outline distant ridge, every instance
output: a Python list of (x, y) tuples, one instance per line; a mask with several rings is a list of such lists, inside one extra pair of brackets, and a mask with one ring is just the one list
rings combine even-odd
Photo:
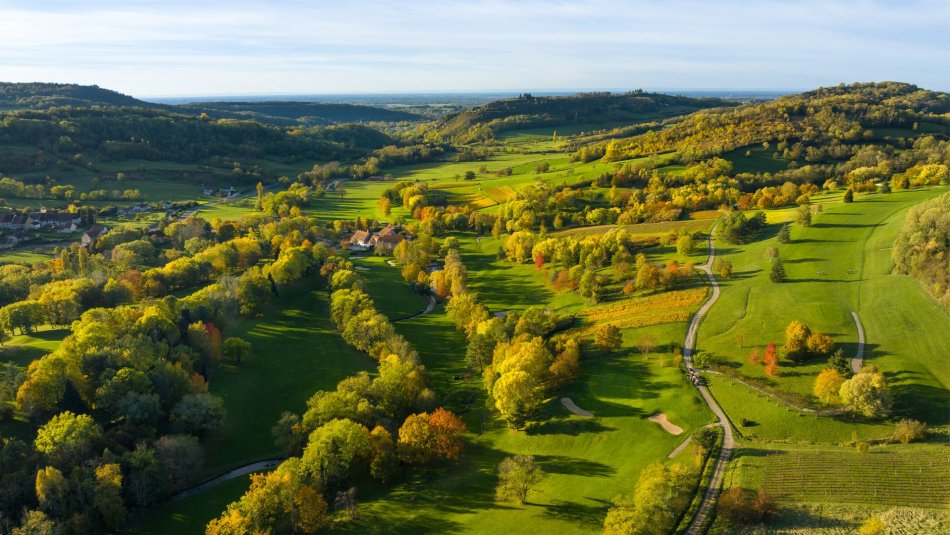
[(133, 107), (155, 107), (155, 105), (118, 92), (91, 85), (44, 83), (18, 83), (0, 82), (0, 110), (27, 109), (47, 109), (53, 107), (63, 106), (86, 107), (99, 105)]

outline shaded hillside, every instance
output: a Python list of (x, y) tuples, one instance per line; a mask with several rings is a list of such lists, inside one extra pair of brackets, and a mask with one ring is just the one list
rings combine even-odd
[(177, 106), (181, 111), (198, 114), (203, 112), (215, 117), (251, 119), (281, 125), (303, 124), (316, 125), (325, 125), (341, 123), (419, 121), (423, 118), (417, 114), (371, 106), (337, 103), (327, 103), (284, 101), (272, 101), (268, 102), (202, 102)]
[(691, 98), (638, 91), (624, 94), (600, 93), (588, 93), (569, 96), (537, 97), (527, 94), (517, 98), (494, 101), (465, 111), (442, 120), (434, 128), (445, 139), (463, 143), (489, 139), (506, 130), (541, 127), (627, 121), (634, 122), (650, 121), (689, 113), (703, 108), (731, 106), (736, 104), (713, 98)]
[(812, 163), (846, 158), (852, 155), (851, 147), (868, 144), (888, 138), (908, 138), (927, 133), (946, 138), (950, 132), (950, 97), (947, 93), (928, 91), (907, 83), (884, 82), (846, 85), (823, 88), (762, 103), (700, 111), (668, 128), (586, 147), (575, 153), (576, 159), (587, 161), (601, 158), (617, 160), (664, 152), (677, 151), (684, 162), (697, 161), (741, 148), (770, 143), (781, 143), (780, 157)]
[(274, 156), (298, 159), (349, 159), (363, 157), (370, 151), (394, 143), (390, 137), (374, 129), (358, 125), (341, 125), (296, 130), (292, 132), (279, 127), (258, 122), (227, 119), (211, 119), (173, 113), (159, 109), (101, 107), (97, 108), (55, 108), (47, 110), (22, 110), (0, 113), (0, 172), (31, 171), (48, 169), (68, 160), (72, 163), (133, 159), (187, 162), (203, 162), (213, 157), (239, 160), (267, 156)]
[(154, 105), (114, 91), (94, 86), (87, 86), (75, 84), (33, 83), (12, 83), (0, 82), (0, 110), (27, 109), (45, 109), (58, 106), (86, 107), (99, 105), (137, 107), (153, 107)]

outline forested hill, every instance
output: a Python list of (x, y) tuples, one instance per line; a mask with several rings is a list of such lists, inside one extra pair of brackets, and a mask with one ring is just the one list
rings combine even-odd
[(292, 101), (264, 101), (260, 102), (205, 102), (188, 104), (177, 106), (182, 112), (203, 113), (216, 117), (251, 119), (274, 124), (287, 125), (297, 124), (322, 125), (338, 123), (348, 123), (418, 121), (423, 120), (421, 116), (408, 112), (371, 106), (337, 103), (296, 102)]
[(363, 157), (371, 151), (394, 143), (393, 139), (378, 130), (359, 125), (338, 125), (322, 127), (287, 129), (254, 121), (219, 119), (174, 113), (165, 110), (122, 107), (102, 107), (86, 108), (59, 107), (46, 110), (23, 110), (0, 112), (0, 173), (46, 170), (59, 167), (65, 162), (90, 162), (131, 159), (158, 160), (200, 163), (212, 158), (239, 159), (273, 156), (303, 159), (344, 160)]
[(14, 83), (0, 82), (0, 111), (27, 110), (43, 110), (56, 107), (86, 108), (96, 106), (127, 107), (157, 109), (197, 116), (204, 113), (213, 118), (244, 119), (282, 126), (304, 125), (313, 126), (349, 123), (421, 121), (422, 117), (413, 113), (374, 106), (336, 103), (280, 101), (240, 102), (205, 102), (176, 105), (158, 104), (143, 101), (102, 87), (73, 84), (34, 83)]
[(576, 159), (586, 161), (594, 159), (619, 160), (651, 154), (677, 151), (682, 162), (692, 162), (723, 154), (736, 149), (777, 142), (783, 158), (811, 163), (850, 157), (853, 147), (893, 138), (911, 138), (926, 134), (945, 139), (950, 137), (950, 94), (925, 90), (911, 84), (892, 82), (843, 85), (823, 88), (762, 103), (747, 104), (736, 108), (722, 108), (697, 112), (667, 128), (581, 148), (575, 154)]
[(645, 122), (688, 113), (704, 108), (730, 106), (736, 104), (714, 98), (694, 98), (637, 91), (623, 94), (603, 93), (586, 93), (568, 96), (535, 97), (527, 93), (517, 98), (494, 101), (465, 111), (442, 120), (434, 128), (444, 139), (463, 143), (486, 140), (505, 130), (591, 124), (605, 124), (625, 121), (634, 122)]
[(29, 109), (46, 109), (51, 107), (64, 106), (85, 107), (101, 105), (112, 106), (139, 107), (153, 107), (154, 105), (117, 92), (95, 86), (87, 86), (75, 84), (35, 83), (16, 83), (0, 82), (0, 110)]

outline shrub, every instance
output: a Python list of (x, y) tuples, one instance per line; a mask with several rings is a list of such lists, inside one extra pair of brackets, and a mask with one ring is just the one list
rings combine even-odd
[(910, 419), (902, 419), (897, 424), (894, 432), (891, 437), (891, 440), (905, 444), (920, 440), (926, 436), (927, 430), (927, 425), (922, 422)]

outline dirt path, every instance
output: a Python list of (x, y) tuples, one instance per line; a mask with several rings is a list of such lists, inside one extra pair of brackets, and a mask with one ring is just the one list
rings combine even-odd
[(563, 397), (560, 401), (564, 407), (572, 413), (579, 416), (589, 418), (595, 415), (589, 411), (582, 409), (575, 404), (572, 399), (567, 397)]
[(684, 449), (689, 445), (691, 441), (691, 437), (687, 437), (684, 441), (673, 450), (667, 457), (671, 459), (674, 458)]
[(858, 344), (855, 357), (851, 361), (851, 368), (854, 373), (858, 373), (863, 366), (865, 335), (861, 322), (856, 312), (852, 311), (851, 314), (856, 326), (858, 338)]
[(429, 295), (429, 301), (426, 306), (423, 310), (417, 313), (404, 317), (392, 320), (393, 323), (409, 320), (429, 313), (433, 310), (436, 304), (436, 299), (434, 295)]
[(683, 429), (669, 421), (668, 416), (664, 413), (660, 412), (650, 416), (648, 420), (659, 424), (664, 430), (673, 435), (679, 435), (683, 433)]
[[(717, 418), (724, 431), (724, 440), (716, 462), (711, 480), (698, 511), (691, 521), (687, 529), (687, 534), (692, 535), (703, 533), (705, 526), (712, 517), (713, 511), (721, 489), (725, 468), (732, 455), (735, 443), (732, 427), (725, 413), (706, 386), (697, 386), (698, 391)], [(712, 293), (709, 299), (695, 314), (691, 320), (688, 328), (683, 351), (684, 360), (687, 366), (693, 368), (692, 355), (695, 348), (697, 334), (700, 323), (720, 295), (720, 289), (718, 283), (712, 273), (712, 268), (715, 258), (714, 232), (717, 224), (710, 231), (708, 242), (709, 248), (709, 257), (705, 263), (696, 267), (707, 275), (712, 288)]]
[(271, 459), (253, 463), (236, 468), (214, 478), (174, 494), (169, 501), (175, 501), (180, 500), (192, 495), (201, 493), (226, 481), (257, 472), (274, 470), (284, 459)]

